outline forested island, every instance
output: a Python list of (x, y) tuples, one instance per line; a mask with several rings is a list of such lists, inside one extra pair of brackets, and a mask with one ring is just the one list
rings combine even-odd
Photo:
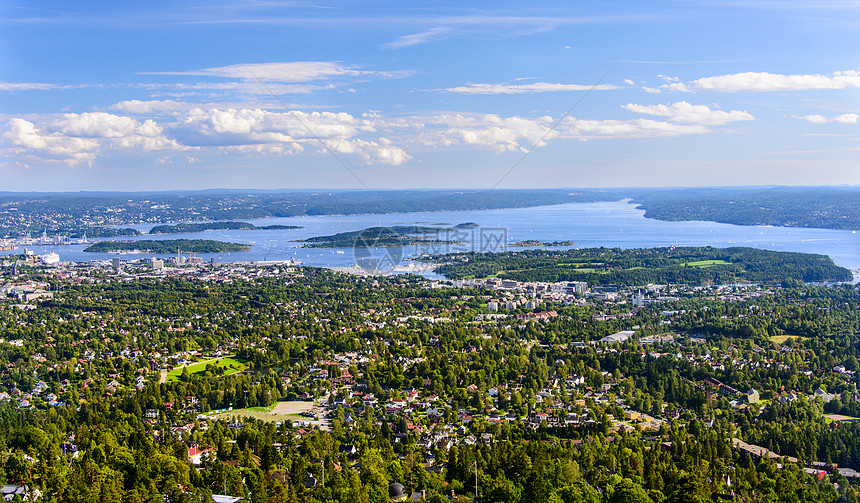
[(127, 241), (102, 241), (91, 245), (82, 251), (87, 252), (134, 252), (158, 254), (174, 254), (178, 251), (190, 253), (218, 253), (246, 251), (250, 249), (249, 245), (211, 240), (192, 239), (178, 239), (174, 240), (149, 240)]
[(211, 230), (290, 230), (303, 228), (302, 226), (286, 225), (277, 225), (257, 226), (248, 222), (226, 221), (218, 221), (220, 222), (196, 223), (182, 223), (170, 225), (158, 225), (151, 228), (148, 233), (152, 235), (163, 234), (196, 233)]
[(634, 285), (680, 283), (696, 285), (747, 282), (779, 283), (793, 280), (806, 282), (851, 281), (852, 275), (848, 269), (835, 265), (829, 256), (791, 252), (779, 252), (754, 248), (671, 247), (648, 249), (621, 249), (595, 248), (560, 251), (540, 250), (494, 253), (468, 253), (438, 256), (428, 259), (444, 263), (435, 271), (451, 279), (496, 277), (524, 281), (556, 282), (561, 281), (584, 281), (590, 284)]
[(406, 225), (383, 227), (374, 227), (324, 236), (317, 236), (305, 239), (303, 247), (312, 248), (324, 248), (383, 247), (431, 244), (453, 244), (457, 242), (457, 232), (478, 227), (477, 223), (470, 222), (458, 224), (452, 227), (437, 227), (413, 225)]

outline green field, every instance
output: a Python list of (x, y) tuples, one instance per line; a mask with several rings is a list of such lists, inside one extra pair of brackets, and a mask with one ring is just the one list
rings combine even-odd
[(684, 265), (698, 267), (708, 267), (716, 265), (731, 265), (731, 263), (727, 261), (723, 260), (703, 260), (701, 261), (688, 262)]
[(790, 339), (794, 339), (800, 341), (807, 339), (807, 337), (792, 335), (781, 335), (777, 336), (772, 336), (769, 338), (771, 342), (778, 344), (782, 344), (786, 342), (786, 341)]
[(267, 412), (265, 413), (271, 412), (274, 408), (276, 404), (277, 403), (273, 403), (273, 404), (267, 407), (249, 407), (245, 410), (257, 412)]
[[(194, 374), (204, 372), (207, 365), (224, 368), (224, 375), (229, 375), (243, 371), (248, 367), (247, 361), (235, 357), (235, 354), (199, 362), (187, 366), (188, 374)], [(178, 382), (184, 367), (177, 367), (168, 372), (167, 378), (167, 382)]]

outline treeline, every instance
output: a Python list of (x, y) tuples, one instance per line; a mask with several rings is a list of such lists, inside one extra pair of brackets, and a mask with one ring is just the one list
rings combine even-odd
[[(855, 286), (782, 289), (747, 302), (720, 302), (704, 297), (646, 306), (631, 316), (603, 322), (593, 319), (600, 307), (549, 305), (560, 315), (546, 322), (474, 323), (476, 313), (486, 313), (482, 289), (425, 289), (417, 277), (358, 278), (302, 267), (295, 276), (219, 283), (182, 279), (117, 281), (100, 278), (78, 284), (54, 279), (55, 298), (34, 310), (0, 309), (4, 340), (21, 339), (21, 345), (0, 344), (2, 391), (29, 390), (42, 379), (66, 404), (38, 409), (19, 409), (11, 402), (0, 408), (0, 481), (41, 488), (45, 501), (203, 501), (214, 493), (272, 502), (388, 502), (389, 485), (396, 482), (436, 503), (452, 493), (471, 500), (477, 490), (481, 502), (681, 503), (733, 497), (737, 501), (858, 502), (857, 486), (836, 474), (818, 482), (794, 465), (758, 460), (730, 447), (733, 435), (786, 455), (856, 467), (860, 428), (844, 424), (833, 430), (822, 418), (822, 406), (845, 412), (857, 410), (855, 387), (831, 370), (836, 364), (858, 370), (856, 336), (860, 329), (860, 294)], [(333, 386), (341, 367), (327, 364), (328, 379), (311, 379), (312, 369), (346, 351), (368, 357), (347, 369), (380, 403), (404, 396), (407, 387), (437, 394), (443, 422), (434, 425), (423, 413), (406, 414), (347, 404), (332, 410), (329, 431), (300, 431), (299, 426), (254, 421), (199, 421), (196, 414), (211, 409), (266, 405), (301, 395), (328, 396), (331, 403), (348, 398), (348, 389)], [(152, 354), (191, 350), (205, 352), (228, 348), (252, 366), (246, 373), (224, 376), (214, 368), (182, 376), (179, 382), (160, 383)], [(665, 310), (672, 310), (676, 341), (639, 347), (636, 338), (614, 348), (572, 345), (636, 325), (641, 336), (662, 332)], [(765, 408), (735, 408), (726, 396), (715, 398), (703, 383), (710, 376), (743, 391), (755, 387), (772, 403)], [(665, 420), (659, 431), (612, 433), (613, 421), (625, 418), (618, 402)], [(578, 426), (526, 425), (538, 412), (557, 417), (571, 405), (588, 420)], [(826, 405), (802, 398), (792, 405), (779, 406), (781, 388), (807, 394), (822, 386), (840, 397)], [(475, 445), (427, 446), (424, 434), (476, 438)], [(449, 318), (451, 322), (392, 321), (416, 313)], [(213, 449), (194, 468), (187, 454), (190, 446)], [(787, 333), (805, 336), (776, 346), (768, 338)], [(611, 389), (603, 398), (585, 397), (584, 388), (599, 390), (605, 384)], [(565, 383), (571, 374), (586, 381), (576, 388)], [(500, 416), (512, 415), (514, 420), (490, 421), (489, 410)], [(132, 386), (139, 374), (148, 378), (140, 391)], [(554, 400), (537, 399), (545, 389), (554, 389)], [(110, 392), (104, 384), (113, 378), (122, 385)], [(664, 407), (679, 412), (676, 420), (664, 415)], [(121, 353), (129, 348), (143, 351), (138, 357)], [(492, 386), (502, 391), (495, 400), (487, 392)], [(156, 410), (157, 419), (146, 418), (146, 410)]]
[[(453, 491), (456, 501), (469, 501), (478, 494), (481, 502), (504, 503), (558, 502), (569, 503), (705, 503), (715, 494), (741, 501), (857, 502), (858, 491), (841, 477), (838, 491), (830, 484), (816, 482), (792, 463), (780, 468), (774, 461), (758, 461), (729, 447), (730, 433), (721, 427), (691, 431), (675, 424), (660, 438), (629, 434), (610, 436), (596, 434), (582, 441), (531, 431), (519, 424), (479, 425), (476, 430), (490, 435), (494, 441), (435, 451), (433, 464), (445, 468), (431, 471), (416, 444), (416, 436), (394, 418), (375, 419), (370, 414), (353, 417), (347, 430), (343, 410), (336, 411), (331, 431), (314, 431), (300, 436), (288, 422), (279, 426), (249, 419), (239, 423), (208, 422), (206, 429), (197, 421), (180, 437), (143, 420), (133, 404), (120, 400), (28, 412), (0, 409), (0, 439), (11, 452), (5, 459), (0, 474), (4, 479), (42, 489), (44, 502), (75, 501), (109, 502), (130, 501), (208, 501), (212, 494), (227, 494), (255, 502), (389, 502), (390, 484), (400, 483), (407, 493), (423, 493), (427, 502), (444, 503)], [(188, 459), (188, 444), (211, 447), (197, 470)], [(71, 456), (68, 432), (73, 432), (78, 455)], [(340, 451), (340, 445), (355, 447), (356, 455)]]

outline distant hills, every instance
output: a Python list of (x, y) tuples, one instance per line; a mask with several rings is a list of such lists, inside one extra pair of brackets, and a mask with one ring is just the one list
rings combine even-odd
[[(0, 235), (16, 235), (48, 229), (49, 234), (107, 235), (113, 226), (153, 223), (187, 222), (179, 225), (155, 227), (159, 233), (193, 232), (198, 228), (230, 228), (228, 223), (204, 224), (199, 222), (320, 215), (371, 214), (516, 208), (571, 203), (629, 200), (645, 211), (645, 217), (669, 221), (700, 220), (735, 224), (825, 228), (848, 230), (860, 230), (860, 187), (727, 187), (723, 188), (652, 188), (480, 190), (282, 191), (209, 191), (125, 193), (0, 193)], [(234, 225), (252, 225), (242, 222)]]

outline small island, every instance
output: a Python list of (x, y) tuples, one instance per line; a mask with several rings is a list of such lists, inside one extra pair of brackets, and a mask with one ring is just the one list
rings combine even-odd
[(312, 237), (302, 241), (305, 248), (346, 248), (357, 247), (361, 248), (380, 247), (389, 247), (434, 244), (456, 244), (457, 231), (476, 226), (478, 224), (468, 223), (450, 227), (436, 227), (412, 225), (406, 226), (372, 227), (357, 231), (351, 231), (332, 235)]
[(196, 233), (211, 230), (287, 230), (304, 228), (302, 226), (284, 225), (277, 225), (257, 226), (248, 222), (234, 221), (216, 221), (218, 222), (198, 223), (182, 223), (170, 225), (156, 225), (147, 233), (152, 235), (163, 234)]
[(207, 240), (198, 240), (178, 239), (176, 240), (150, 240), (128, 241), (104, 241), (91, 245), (82, 251), (87, 252), (99, 252), (103, 253), (118, 252), (127, 252), (161, 254), (171, 254), (179, 251), (189, 253), (215, 253), (248, 251), (251, 247), (244, 244)]

